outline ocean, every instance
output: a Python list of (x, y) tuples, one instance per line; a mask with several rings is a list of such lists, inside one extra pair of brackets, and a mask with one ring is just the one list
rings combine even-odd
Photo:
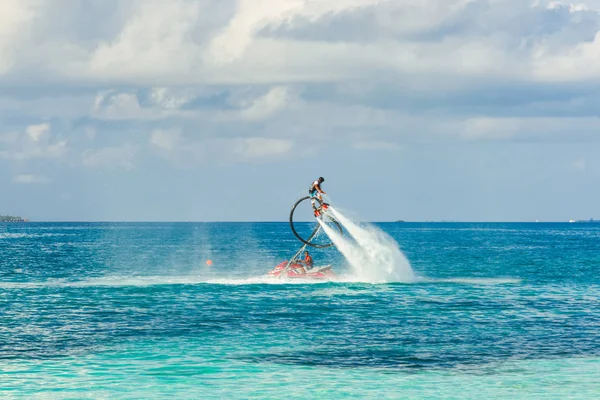
[(0, 224), (0, 399), (278, 399), (376, 398), (381, 399), (592, 399), (600, 394), (600, 224), (522, 223), (385, 223), (374, 224), (395, 240), (409, 263), (415, 279), (390, 281), (362, 281), (354, 276), (352, 266), (336, 248), (310, 250), (316, 265), (331, 264), (339, 279), (329, 282), (284, 281), (263, 276), (278, 263), (291, 257), (301, 245), (284, 222), (265, 223), (46, 223)]

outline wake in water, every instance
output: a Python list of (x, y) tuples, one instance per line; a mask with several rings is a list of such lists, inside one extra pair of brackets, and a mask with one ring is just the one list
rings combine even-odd
[(320, 225), (349, 263), (353, 270), (352, 276), (357, 280), (365, 282), (415, 282), (415, 275), (407, 259), (401, 251), (398, 244), (389, 235), (372, 225), (362, 226), (346, 217), (330, 205), (329, 210), (337, 220), (348, 232), (353, 240), (347, 239), (341, 235), (319, 219)]
[(226, 285), (286, 285), (295, 284), (299, 285), (312, 284), (321, 284), (324, 282), (307, 279), (274, 279), (268, 276), (258, 276), (245, 278), (219, 277), (214, 277), (210, 278), (192, 275), (185, 276), (165, 276), (157, 275), (155, 276), (110, 276), (99, 278), (92, 278), (80, 280), (76, 280), (52, 279), (44, 281), (24, 282), (0, 282), (0, 289), (5, 290), (27, 289), (48, 287), (53, 288), (63, 288), (112, 287), (116, 288), (121, 287), (141, 287), (183, 285), (199, 285), (203, 284)]
[[(276, 279), (266, 276), (260, 276), (244, 278), (218, 277), (210, 278), (192, 275), (188, 276), (109, 276), (101, 278), (93, 278), (73, 281), (61, 279), (52, 279), (44, 281), (22, 282), (0, 282), (0, 290), (16, 290), (42, 288), (84, 288), (91, 287), (95, 288), (102, 287), (143, 287), (173, 285), (201, 285), (205, 284), (220, 285), (320, 285), (324, 283), (333, 282), (342, 284), (347, 283), (372, 283), (357, 276), (341, 276), (337, 278), (325, 281), (321, 281), (297, 279)], [(520, 284), (523, 280), (514, 278), (417, 278), (410, 283), (425, 284), (453, 284), (477, 286)], [(386, 283), (379, 281), (378, 283)]]

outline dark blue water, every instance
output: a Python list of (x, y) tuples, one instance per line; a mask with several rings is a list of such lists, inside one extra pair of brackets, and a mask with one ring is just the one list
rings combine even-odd
[(345, 259), (334, 249), (312, 251), (316, 264), (332, 264), (340, 279), (334, 282), (304, 283), (273, 282), (262, 276), (275, 265), (293, 255), (299, 244), (285, 223), (64, 223), (0, 225), (0, 395), (28, 398), (34, 395), (61, 398), (160, 398), (167, 395), (182, 398), (314, 397), (459, 398), (499, 397), (589, 398), (600, 392), (600, 275), (600, 224), (379, 224), (400, 246), (418, 278), (414, 283), (389, 282), (376, 284), (357, 281)]

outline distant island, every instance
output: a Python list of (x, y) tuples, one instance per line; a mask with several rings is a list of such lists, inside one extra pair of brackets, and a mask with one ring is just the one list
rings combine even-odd
[(588, 220), (580, 220), (574, 221), (576, 220), (571, 220), (568, 222), (573, 223), (600, 223), (600, 220), (596, 220), (592, 218)]
[(21, 217), (15, 216), (4, 215), (0, 215), (0, 222), (29, 222), (29, 220)]

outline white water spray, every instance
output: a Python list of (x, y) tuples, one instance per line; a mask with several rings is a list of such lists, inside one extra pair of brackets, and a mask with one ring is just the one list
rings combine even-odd
[(355, 277), (361, 281), (376, 282), (414, 282), (415, 276), (408, 261), (399, 248), (398, 244), (388, 235), (379, 229), (371, 225), (363, 227), (352, 221), (330, 206), (329, 210), (352, 237), (354, 241), (345, 238), (326, 224), (319, 220), (325, 232), (348, 261), (353, 269)]

